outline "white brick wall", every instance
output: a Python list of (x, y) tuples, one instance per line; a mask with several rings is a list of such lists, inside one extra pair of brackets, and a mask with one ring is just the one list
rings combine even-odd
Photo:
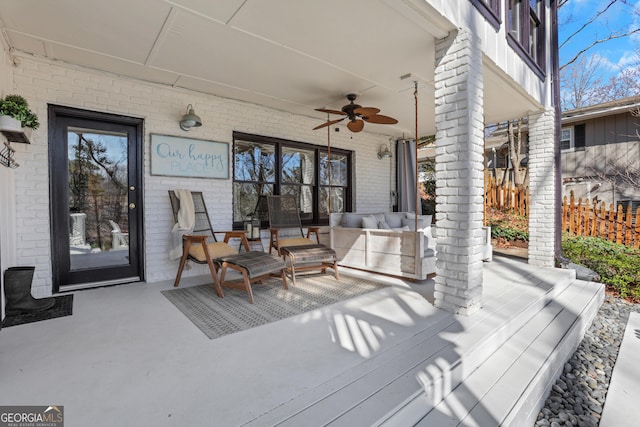
[(530, 193), (529, 238), (528, 256), (530, 264), (547, 267), (553, 267), (555, 263), (555, 208), (556, 204), (555, 193), (554, 133), (554, 125), (555, 115), (554, 110), (550, 109), (543, 112), (529, 116), (529, 171)]
[(435, 285), (435, 306), (462, 314), (470, 314), (482, 307), (482, 242), (484, 173), (483, 168), (483, 151), (484, 143), (482, 62), (478, 39), (465, 30), (461, 30), (437, 42), (436, 49), (435, 91), (436, 103), (436, 189), (437, 253)]
[[(146, 279), (150, 282), (175, 278), (177, 261), (168, 262), (168, 233), (172, 225), (172, 217), (168, 200), (167, 189), (186, 188), (203, 192), (215, 229), (230, 229), (232, 221), (232, 181), (226, 180), (151, 176), (149, 172), (150, 133), (184, 136), (230, 143), (230, 149), (234, 130), (322, 145), (326, 145), (326, 130), (311, 131), (321, 120), (296, 115), (251, 104), (119, 77), (75, 67), (68, 67), (25, 56), (18, 67), (11, 68), (15, 82), (9, 91), (22, 94), (40, 118), (41, 126), (30, 145), (16, 146), (20, 167), (13, 172), (17, 199), (15, 224), (1, 224), (15, 233), (16, 264), (35, 265), (34, 294), (39, 297), (50, 295), (52, 286), (49, 219), (49, 191), (47, 103), (145, 118), (144, 159), (145, 261)], [(388, 137), (367, 132), (353, 134), (341, 125), (341, 132), (331, 132), (331, 146), (354, 150), (355, 211), (385, 211), (390, 207), (390, 159), (377, 160), (379, 145), (388, 142)], [(205, 124), (186, 134), (178, 128), (178, 120), (190, 102)], [(208, 273), (206, 267), (198, 266), (185, 272), (185, 276)]]
[[(13, 224), (15, 221), (15, 205), (14, 174), (13, 170), (0, 165), (0, 311), (0, 320), (4, 314), (4, 281), (3, 272), (7, 268), (15, 265), (15, 235), (11, 226), (4, 226), (4, 224)], [(4, 49), (0, 49), (0, 96), (4, 97), (11, 92), (13, 78), (12, 66)], [(4, 142), (4, 138), (1, 139), (0, 147), (4, 147), (1, 143)]]

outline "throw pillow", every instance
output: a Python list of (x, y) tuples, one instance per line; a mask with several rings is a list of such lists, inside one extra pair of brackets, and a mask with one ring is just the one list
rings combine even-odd
[(384, 213), (385, 218), (385, 222), (392, 228), (398, 228), (402, 226), (401, 221), (402, 216), (403, 218), (403, 213), (394, 212)]
[(378, 227), (378, 222), (375, 217), (375, 216), (372, 215), (362, 216), (362, 228), (367, 229), (377, 229)]
[(378, 229), (391, 229), (391, 227), (384, 221), (379, 221), (378, 224)]

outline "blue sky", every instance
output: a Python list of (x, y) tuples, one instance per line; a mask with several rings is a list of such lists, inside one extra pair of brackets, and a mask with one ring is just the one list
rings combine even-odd
[[(598, 23), (589, 27), (571, 42), (560, 50), (560, 63), (564, 64), (579, 51), (590, 44), (592, 40), (605, 37), (614, 30), (621, 29), (636, 28), (640, 23), (639, 15), (640, 9), (640, 0), (630, 0), (626, 6), (619, 1), (614, 5), (600, 18)], [(587, 55), (595, 54), (602, 58), (602, 64), (610, 74), (614, 74), (638, 61), (638, 54), (636, 50), (640, 50), (640, 33), (632, 36), (609, 41), (599, 45), (589, 51)], [(611, 0), (569, 0), (567, 4), (559, 9), (559, 34), (560, 44), (569, 35), (577, 29), (597, 11), (605, 7)], [(570, 17), (571, 21), (566, 23)]]

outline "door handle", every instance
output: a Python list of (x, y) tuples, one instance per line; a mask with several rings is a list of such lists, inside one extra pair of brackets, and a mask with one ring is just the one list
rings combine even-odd
[(130, 203), (129, 206), (130, 209), (135, 209), (136, 206), (135, 203)]

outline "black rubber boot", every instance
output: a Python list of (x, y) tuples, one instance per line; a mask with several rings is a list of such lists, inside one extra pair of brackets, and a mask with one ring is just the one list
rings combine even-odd
[(52, 307), (56, 303), (54, 298), (35, 299), (31, 294), (31, 288), (35, 267), (11, 267), (4, 271), (4, 290), (6, 299), (5, 314), (8, 316), (38, 312), (46, 310)]

